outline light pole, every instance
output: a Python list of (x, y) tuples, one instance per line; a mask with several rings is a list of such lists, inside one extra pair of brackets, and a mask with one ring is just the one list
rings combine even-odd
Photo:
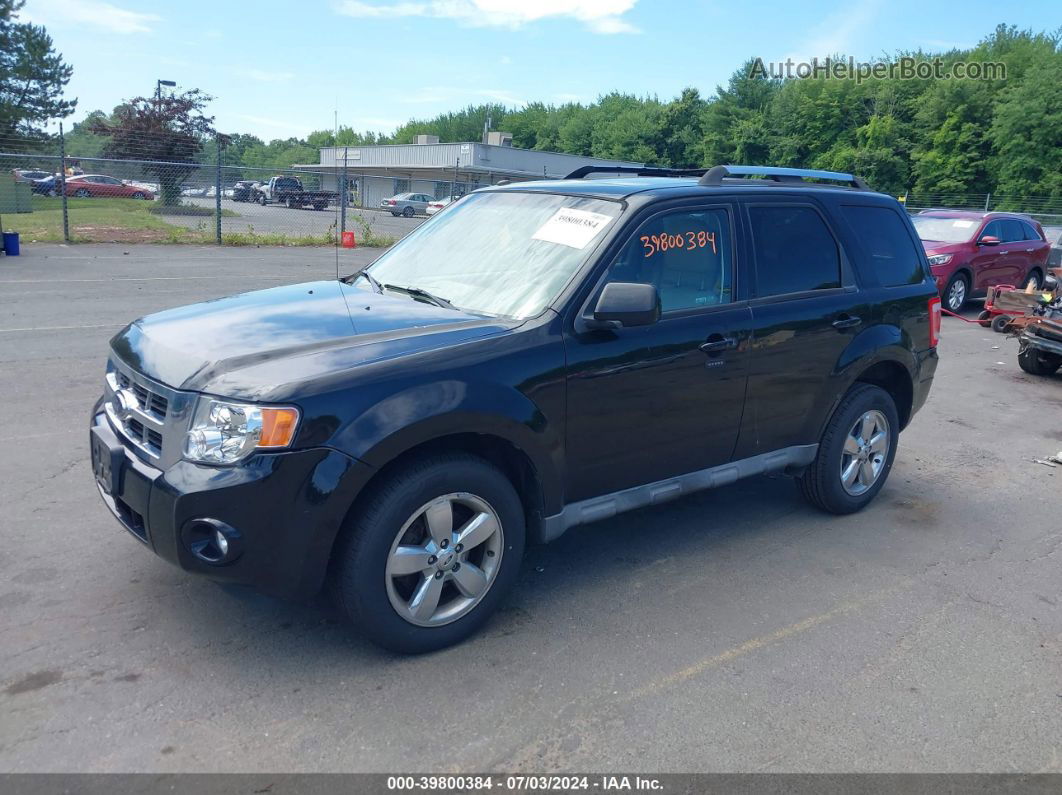
[(161, 105), (161, 86), (176, 87), (176, 82), (171, 80), (162, 80), (160, 78), (157, 82), (157, 102)]

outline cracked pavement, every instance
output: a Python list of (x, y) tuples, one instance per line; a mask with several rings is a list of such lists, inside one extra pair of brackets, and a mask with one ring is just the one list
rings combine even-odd
[[(124, 323), (145, 312), (235, 292), (335, 275), (335, 252), (319, 249), (215, 249), (206, 247), (25, 245), (22, 258), (0, 259), (0, 366), (12, 424), (0, 447), (3, 544), (0, 548), (0, 772), (49, 771), (647, 771), (1059, 771), (1062, 767), (1062, 469), (1033, 462), (1062, 449), (1062, 375), (1038, 379), (1017, 369), (1015, 341), (945, 317), (940, 368), (929, 403), (903, 435), (889, 483), (869, 509), (853, 517), (827, 517), (806, 506), (786, 478), (761, 478), (573, 530), (556, 544), (529, 550), (516, 590), (483, 634), (451, 651), (405, 659), (376, 650), (339, 620), (323, 598), (296, 605), (188, 576), (153, 556), (120, 528), (98, 501), (88, 462), (86, 417), (101, 388), (107, 340)], [(373, 251), (341, 252), (344, 273), (373, 257)]]

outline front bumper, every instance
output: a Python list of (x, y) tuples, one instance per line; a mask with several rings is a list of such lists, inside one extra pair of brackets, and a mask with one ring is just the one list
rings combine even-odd
[[(254, 455), (238, 466), (214, 467), (181, 461), (164, 470), (152, 466), (121, 442), (98, 403), (91, 421), (90, 442), (98, 451), (111, 452), (107, 464), (96, 467), (98, 492), (111, 513), (135, 537), (161, 557), (187, 571), (224, 581), (252, 585), (267, 593), (296, 598), (312, 595), (321, 588), (334, 540), (353, 501), (374, 470), (366, 464), (329, 448), (316, 448), (282, 453)], [(194, 556), (184, 536), (191, 522), (204, 518), (219, 521), (241, 534), (241, 554), (233, 561), (213, 565)]]

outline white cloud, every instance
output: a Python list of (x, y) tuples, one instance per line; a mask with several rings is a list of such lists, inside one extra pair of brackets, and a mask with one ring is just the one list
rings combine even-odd
[(845, 4), (837, 11), (825, 17), (812, 28), (812, 36), (801, 44), (797, 50), (786, 55), (795, 62), (810, 62), (812, 58), (823, 59), (837, 54), (852, 55), (858, 37), (864, 33), (875, 22), (880, 6), (880, 0), (865, 0), (854, 4)]
[(504, 89), (482, 88), (467, 88), (452, 86), (426, 86), (415, 91), (404, 94), (400, 97), (405, 103), (420, 104), (450, 104), (471, 101), (478, 99), (484, 99), (510, 106), (521, 106), (526, 105), (527, 101)]
[(20, 18), (36, 23), (57, 27), (71, 26), (96, 28), (119, 34), (151, 33), (153, 24), (162, 20), (160, 16), (153, 14), (127, 10), (101, 0), (33, 0), (19, 14)]
[(285, 71), (270, 71), (252, 68), (238, 70), (238, 74), (243, 77), (260, 82), (274, 83), (288, 82), (296, 76), (293, 73)]
[(362, 0), (342, 0), (334, 7), (339, 14), (359, 18), (389, 18), (418, 16), (456, 20), (461, 24), (477, 27), (503, 27), (513, 29), (547, 18), (570, 18), (581, 22), (592, 32), (604, 34), (637, 33), (638, 29), (621, 17), (635, 5), (638, 0), (538, 0), (532, 3), (525, 0), (408, 0), (387, 4)]

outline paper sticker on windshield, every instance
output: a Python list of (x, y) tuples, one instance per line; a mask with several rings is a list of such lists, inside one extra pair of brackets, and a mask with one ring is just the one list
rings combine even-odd
[(611, 219), (609, 215), (574, 209), (560, 209), (533, 235), (533, 239), (555, 243), (578, 249), (584, 248), (601, 232)]
[(968, 228), (974, 226), (975, 221), (969, 220), (956, 220), (953, 225), (959, 228)]

